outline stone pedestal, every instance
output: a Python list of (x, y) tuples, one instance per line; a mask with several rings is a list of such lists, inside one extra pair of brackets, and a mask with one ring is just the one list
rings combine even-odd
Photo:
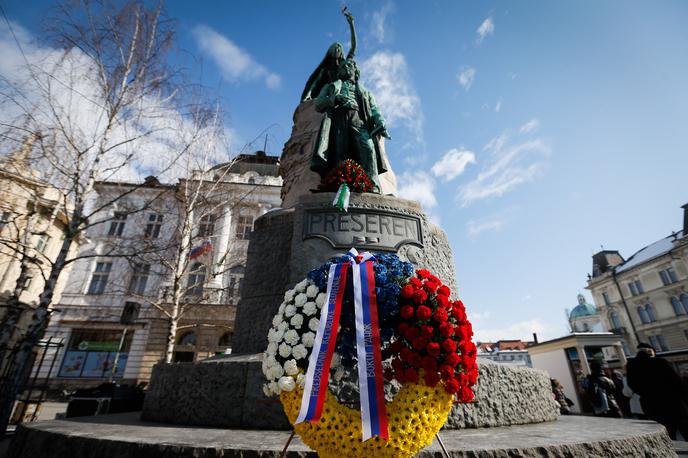
[(269, 212), (256, 220), (249, 247), (242, 296), (237, 309), (237, 318), (232, 344), (233, 352), (241, 354), (262, 352), (267, 346), (267, 335), (273, 317), (283, 299), (285, 291), (304, 278), (307, 272), (319, 266), (331, 257), (344, 255), (352, 246), (373, 252), (380, 251), (397, 253), (401, 259), (409, 261), (417, 268), (426, 268), (435, 274), (455, 292), (456, 286), (454, 263), (451, 248), (444, 232), (429, 221), (418, 202), (374, 194), (352, 194), (348, 212), (339, 212), (332, 205), (333, 193), (308, 193), (300, 196), (293, 207)]

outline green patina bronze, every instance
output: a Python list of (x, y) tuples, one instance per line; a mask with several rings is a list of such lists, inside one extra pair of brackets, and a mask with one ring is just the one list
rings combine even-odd
[(375, 186), (373, 192), (380, 193), (379, 175), (389, 169), (387, 159), (381, 143), (381, 137), (389, 138), (384, 121), (373, 96), (359, 81), (360, 72), (353, 58), (355, 53), (356, 39), (353, 16), (347, 11), (343, 11), (350, 25), (352, 48), (344, 60), (343, 55), (343, 48), (338, 42), (332, 45), (321, 63), (308, 81), (302, 99), (307, 101), (311, 96), (316, 95), (313, 102), (317, 111), (325, 114), (322, 121), (311, 163), (311, 169), (324, 177), (339, 164), (347, 159), (352, 159), (361, 165)]

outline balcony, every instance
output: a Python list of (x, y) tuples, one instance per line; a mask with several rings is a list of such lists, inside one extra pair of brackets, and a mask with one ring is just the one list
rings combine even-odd
[(615, 328), (609, 329), (609, 332), (611, 332), (617, 335), (627, 335), (628, 333), (626, 328), (624, 327), (617, 327), (619, 328)]

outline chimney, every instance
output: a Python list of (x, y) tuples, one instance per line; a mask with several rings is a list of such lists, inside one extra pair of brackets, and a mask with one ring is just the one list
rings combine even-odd
[(533, 333), (533, 340), (535, 344), (538, 344), (538, 340), (537, 333)]
[(683, 237), (684, 237), (688, 236), (688, 203), (682, 206), (683, 210), (684, 208), (683, 228)]

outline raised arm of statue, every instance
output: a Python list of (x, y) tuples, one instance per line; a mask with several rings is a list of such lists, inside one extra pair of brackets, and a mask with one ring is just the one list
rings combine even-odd
[(347, 58), (352, 59), (355, 57), (356, 43), (356, 35), (354, 23), (354, 18), (352, 14), (346, 8), (342, 11), (346, 18), (350, 28), (351, 40), (351, 48), (347, 54)]

